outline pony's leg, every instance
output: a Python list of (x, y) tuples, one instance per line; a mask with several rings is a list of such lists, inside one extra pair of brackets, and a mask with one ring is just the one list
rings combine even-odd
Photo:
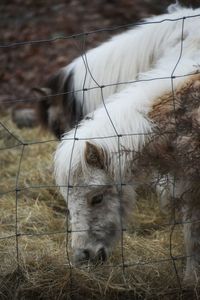
[(159, 180), (156, 186), (156, 193), (158, 197), (160, 206), (160, 211), (166, 215), (170, 215), (172, 212), (172, 202), (173, 188), (173, 184), (172, 179), (169, 174), (168, 175), (164, 177)]
[(184, 232), (184, 236), (186, 251), (187, 258), (186, 265), (185, 277), (184, 278), (185, 282), (191, 284), (196, 284), (197, 282), (200, 278), (200, 204), (198, 204), (192, 201), (190, 205), (188, 205), (188, 202), (184, 207), (183, 212)]

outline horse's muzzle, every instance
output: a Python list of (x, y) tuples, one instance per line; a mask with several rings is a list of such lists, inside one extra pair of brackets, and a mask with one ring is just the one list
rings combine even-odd
[(79, 249), (75, 250), (73, 257), (73, 261), (75, 265), (79, 265), (89, 263), (95, 264), (100, 264), (107, 260), (107, 253), (105, 249), (106, 248), (101, 247), (95, 254), (92, 250), (86, 249)]

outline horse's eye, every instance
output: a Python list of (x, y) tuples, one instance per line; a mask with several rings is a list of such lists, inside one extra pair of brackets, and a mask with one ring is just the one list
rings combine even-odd
[(101, 203), (103, 200), (103, 194), (99, 194), (101, 195), (97, 195), (92, 198), (90, 203), (92, 204), (90, 205), (95, 205)]

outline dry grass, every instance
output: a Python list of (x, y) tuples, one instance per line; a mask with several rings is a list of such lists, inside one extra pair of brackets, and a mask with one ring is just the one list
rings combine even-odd
[[(68, 251), (66, 251), (66, 236), (63, 232), (66, 228), (66, 209), (65, 204), (54, 185), (52, 174), (52, 154), (56, 146), (57, 142), (39, 143), (25, 146), (22, 156), (22, 146), (17, 146), (18, 141), (1, 128), (0, 133), (0, 148), (16, 147), (0, 151), (1, 165), (0, 193), (10, 191), (1, 195), (0, 202), (0, 299), (147, 299), (178, 299), (180, 291), (173, 263), (170, 258), (170, 236), (173, 227), (163, 225), (170, 222), (170, 218), (161, 214), (158, 201), (152, 192), (140, 193), (137, 206), (133, 214), (133, 219), (124, 235), (124, 252), (125, 264), (124, 273), (120, 265), (122, 261), (120, 244), (116, 247), (110, 260), (103, 266), (78, 269), (70, 266), (68, 262)], [(49, 140), (54, 139), (50, 134), (42, 132), (37, 128), (20, 130), (16, 129), (7, 116), (2, 116), (3, 123), (21, 140), (26, 141)], [(171, 237), (172, 251), (173, 256), (180, 256), (184, 255), (183, 239), (181, 226), (176, 226)], [(182, 281), (185, 259), (176, 259), (175, 263), (180, 281)], [(183, 298), (188, 299), (194, 296), (194, 294), (184, 294)], [(16, 239), (16, 220), (17, 222), (17, 233), (20, 233)], [(16, 193), (16, 183), (20, 190)]]

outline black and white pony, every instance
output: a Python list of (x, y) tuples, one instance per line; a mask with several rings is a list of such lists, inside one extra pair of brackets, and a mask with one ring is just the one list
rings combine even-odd
[[(65, 67), (60, 69), (55, 75), (50, 78), (45, 87), (35, 89), (43, 97), (39, 99), (37, 113), (39, 122), (44, 128), (48, 128), (58, 137), (70, 129), (87, 114), (94, 111), (102, 102), (102, 100), (107, 101), (108, 97), (126, 88), (130, 84), (128, 83), (139, 79), (141, 73), (145, 72), (151, 69), (162, 55), (174, 46), (180, 39), (180, 30), (181, 32), (180, 22), (168, 22), (166, 27), (166, 23), (159, 26), (157, 24), (141, 25), (133, 28), (112, 38), (108, 41), (93, 49), (83, 54)], [(172, 13), (162, 16), (149, 18), (146, 22), (159, 22), (164, 18), (174, 18)], [(172, 5), (169, 9), (170, 12), (179, 8)], [(103, 90), (98, 87), (105, 87)]]
[[(199, 240), (200, 236), (200, 203), (199, 199), (200, 193), (200, 91), (200, 32), (196, 29), (200, 28), (200, 9), (195, 10), (179, 8), (174, 12), (148, 19), (149, 24), (144, 24), (112, 39), (94, 50), (87, 52), (87, 73), (83, 59), (79, 58), (61, 72), (64, 83), (68, 78), (72, 78), (71, 89), (76, 90), (87, 89), (97, 82), (101, 88), (92, 90), (75, 92), (77, 112), (82, 105), (84, 114), (94, 110), (96, 106), (102, 102), (102, 93), (105, 103), (72, 130), (64, 135), (55, 154), (55, 178), (66, 201), (70, 212), (72, 231), (72, 246), (75, 263), (81, 263), (88, 260), (92, 262), (98, 259), (105, 260), (108, 256), (114, 244), (119, 238), (131, 207), (134, 207), (135, 195), (136, 188), (141, 184), (148, 182), (155, 173), (172, 176), (176, 180), (173, 193), (174, 199), (178, 199), (180, 209), (182, 213), (187, 260), (185, 279), (191, 281), (198, 277), (200, 258)], [(137, 80), (134, 84), (115, 85), (116, 82)]]

